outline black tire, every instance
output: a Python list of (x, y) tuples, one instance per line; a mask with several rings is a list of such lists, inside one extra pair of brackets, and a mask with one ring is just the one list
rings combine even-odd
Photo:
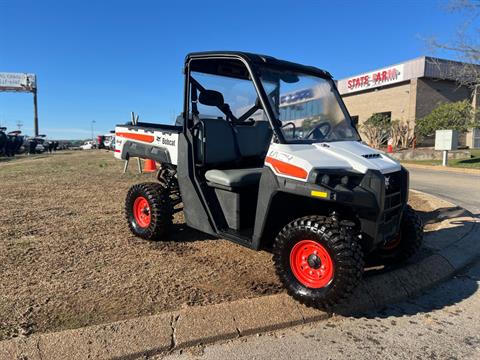
[[(331, 217), (317, 216), (308, 216), (294, 220), (282, 229), (276, 238), (273, 249), (273, 258), (277, 275), (291, 296), (305, 305), (326, 310), (331, 310), (348, 298), (362, 278), (364, 267), (363, 253), (361, 247), (351, 234), (351, 229), (341, 225)], [(294, 252), (295, 245), (310, 240), (322, 247), (330, 256), (333, 272), (328, 283), (320, 288), (312, 288), (301, 282), (294, 273), (295, 266), (290, 263)]]
[(383, 246), (374, 251), (368, 258), (368, 262), (374, 265), (382, 264), (383, 265), (397, 265), (403, 263), (412, 257), (420, 249), (423, 244), (423, 223), (421, 219), (415, 211), (410, 205), (407, 205), (404, 210), (400, 228), (400, 238), (397, 240)]
[[(128, 191), (125, 203), (125, 212), (129, 227), (133, 234), (144, 239), (157, 241), (162, 240), (164, 236), (168, 231), (172, 224), (173, 210), (167, 189), (160, 184), (156, 183), (140, 183), (132, 186)], [(142, 197), (148, 204), (145, 213), (148, 217), (148, 221), (139, 218), (135, 208), (137, 199), (142, 202)]]

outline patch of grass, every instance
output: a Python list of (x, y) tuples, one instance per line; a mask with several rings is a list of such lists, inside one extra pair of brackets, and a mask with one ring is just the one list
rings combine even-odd
[(89, 325), (100, 323), (103, 321), (90, 312), (77, 313), (62, 313), (56, 314), (54, 318), (51, 321), (51, 326), (57, 330), (55, 331), (59, 331), (71, 329), (75, 329)]
[[(452, 159), (448, 161), (449, 168), (450, 167), (467, 168), (480, 169), (480, 149), (471, 150), (471, 157), (468, 159)], [(437, 166), (442, 164), (442, 160), (406, 160), (401, 163), (407, 163), (423, 165), (428, 165)]]

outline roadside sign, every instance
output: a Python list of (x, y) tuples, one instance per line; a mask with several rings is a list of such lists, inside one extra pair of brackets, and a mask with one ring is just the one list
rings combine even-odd
[(37, 82), (36, 75), (31, 73), (18, 73), (0, 72), (0, 92), (28, 92), (33, 93), (34, 111), (34, 133), (36, 137), (38, 134), (38, 117), (37, 94)]
[(448, 166), (448, 150), (456, 150), (458, 147), (458, 131), (454, 130), (436, 130), (435, 135), (435, 150), (439, 150), (443, 151), (442, 156), (442, 166)]
[(437, 130), (435, 133), (435, 150), (456, 150), (458, 147), (458, 132), (455, 130)]
[(0, 72), (0, 91), (16, 91), (33, 92), (36, 88), (36, 75), (29, 73), (12, 73)]

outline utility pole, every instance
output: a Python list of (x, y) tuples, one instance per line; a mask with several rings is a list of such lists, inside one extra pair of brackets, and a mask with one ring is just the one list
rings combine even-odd
[(97, 121), (93, 120), (91, 122), (91, 137), (93, 143), (94, 141), (94, 125), (96, 122)]
[(34, 135), (37, 136), (39, 135), (38, 121), (38, 117), (37, 98), (37, 90), (36, 86), (33, 90), (34, 111)]

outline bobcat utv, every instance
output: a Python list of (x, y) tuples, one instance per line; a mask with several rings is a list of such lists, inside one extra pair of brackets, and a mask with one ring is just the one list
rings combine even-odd
[(333, 308), (349, 296), (361, 279), (366, 256), (388, 262), (399, 262), (407, 259), (421, 246), (423, 233), (421, 220), (407, 204), (409, 173), (394, 160), (362, 143), (330, 74), (317, 68), (279, 60), (272, 57), (247, 53), (223, 52), (192, 53), (186, 56), (183, 111), (175, 126), (144, 123), (117, 126), (115, 157), (124, 160), (134, 157), (152, 159), (161, 164), (157, 183), (143, 183), (132, 186), (127, 195), (125, 209), (129, 227), (135, 235), (148, 240), (163, 240), (172, 222), (172, 215), (181, 205), (187, 225), (216, 237), (227, 239), (252, 249), (272, 251), (277, 275), (292, 297), (309, 306), (327, 309)]

